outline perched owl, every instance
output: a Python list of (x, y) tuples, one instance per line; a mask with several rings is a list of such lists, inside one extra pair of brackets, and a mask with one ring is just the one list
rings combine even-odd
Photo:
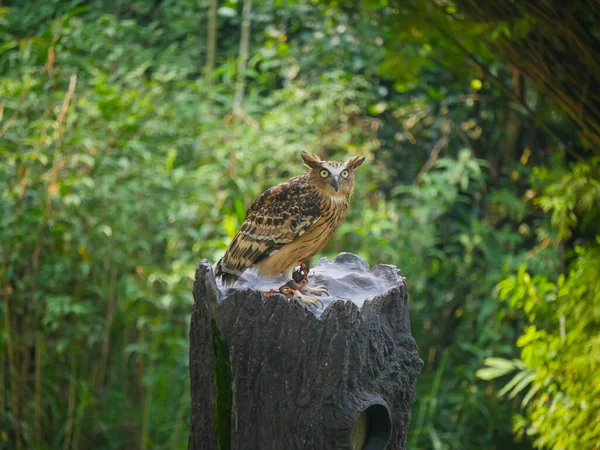
[[(247, 210), (246, 217), (233, 239), (222, 259), (215, 264), (214, 270), (216, 278), (221, 277), (223, 285), (232, 286), (247, 268), (255, 267), (259, 275), (265, 278), (273, 278), (282, 273), (286, 280), (292, 280), (292, 275), (295, 267), (307, 261), (324, 247), (340, 224), (349, 206), (349, 202), (354, 182), (354, 172), (364, 161), (364, 157), (353, 157), (345, 162), (333, 161), (323, 161), (314, 154), (302, 152), (302, 160), (309, 170), (302, 174), (268, 189), (257, 198)], [(308, 288), (304, 279), (300, 286), (300, 291), (318, 294), (322, 293)], [(282, 287), (279, 292), (288, 293), (297, 291)]]

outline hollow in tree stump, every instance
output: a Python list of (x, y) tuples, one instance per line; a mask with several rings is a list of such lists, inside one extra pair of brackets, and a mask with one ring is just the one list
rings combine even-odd
[(398, 269), (388, 265), (379, 265), (370, 270), (363, 260), (349, 253), (343, 253), (332, 261), (322, 259), (309, 274), (312, 283), (326, 284), (331, 297), (325, 297), (325, 311), (310, 309), (292, 298), (278, 294), (265, 298), (261, 291), (276, 288), (284, 283), (283, 279), (261, 280), (251, 270), (244, 274), (235, 289), (224, 289), (216, 282), (208, 262), (204, 261), (197, 267), (190, 335), (191, 415), (190, 450), (249, 450), (404, 449), (412, 407), (415, 400), (415, 381), (423, 365), (410, 331), (406, 284)]

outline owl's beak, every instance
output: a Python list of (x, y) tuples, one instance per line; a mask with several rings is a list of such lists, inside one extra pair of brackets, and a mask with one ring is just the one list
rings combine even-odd
[(339, 190), (339, 177), (337, 176), (332, 176), (330, 179), (330, 183), (331, 185), (335, 190), (337, 193)]

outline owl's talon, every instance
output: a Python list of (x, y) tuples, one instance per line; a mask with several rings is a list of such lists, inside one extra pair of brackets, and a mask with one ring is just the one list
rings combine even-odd
[(306, 284), (308, 284), (308, 279), (304, 279), (299, 285), (299, 289), (301, 292), (310, 294), (320, 296), (324, 295), (329, 296), (329, 293), (325, 285), (318, 285), (314, 287), (310, 287)]
[(325, 285), (318, 285), (314, 287), (308, 287), (308, 277), (309, 269), (305, 264), (301, 264), (299, 269), (293, 273), (293, 277), (285, 284), (279, 287), (278, 290), (273, 289), (263, 293), (268, 297), (276, 293), (280, 293), (289, 296), (293, 296), (308, 307), (317, 307), (324, 308), (324, 302), (315, 296), (330, 295)]
[(302, 295), (298, 300), (300, 301), (309, 307), (318, 307), (323, 308), (324, 304), (322, 300), (316, 297), (304, 295)]
[(303, 292), (314, 295), (319, 296), (329, 296), (329, 293), (326, 287), (322, 285), (320, 285), (313, 288), (308, 287), (308, 286), (300, 290)]
[(319, 285), (315, 288), (321, 293), (319, 295), (329, 296), (329, 292), (326, 286), (324, 285)]
[(313, 296), (306, 295), (302, 294), (300, 290), (290, 286), (291, 285), (286, 284), (278, 288), (278, 290), (272, 289), (268, 291), (263, 292), (266, 297), (268, 297), (274, 294), (282, 294), (286, 296), (290, 296), (295, 298), (299, 301), (309, 307), (319, 307), (323, 308), (324, 304), (321, 300)]
[(300, 291), (293, 289), (289, 288), (289, 293), (293, 295), (293, 296), (301, 299), (303, 297)]

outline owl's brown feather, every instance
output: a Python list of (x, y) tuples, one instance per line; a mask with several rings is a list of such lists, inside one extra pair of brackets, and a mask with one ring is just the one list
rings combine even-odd
[[(332, 168), (344, 163), (320, 161), (317, 156), (311, 155), (314, 159), (308, 159), (311, 165), (310, 171), (270, 188), (258, 197), (247, 210), (246, 217), (223, 257), (215, 266), (215, 276), (221, 277), (224, 285), (233, 285), (246, 269), (255, 266), (261, 275), (271, 278), (282, 272), (286, 272), (299, 263), (307, 260), (323, 248), (341, 221), (348, 207), (353, 180), (349, 179), (342, 190), (334, 192), (325, 185), (314, 172), (320, 168), (314, 160), (330, 164)], [(353, 157), (348, 163), (355, 162)], [(360, 165), (361, 161), (350, 170)]]

